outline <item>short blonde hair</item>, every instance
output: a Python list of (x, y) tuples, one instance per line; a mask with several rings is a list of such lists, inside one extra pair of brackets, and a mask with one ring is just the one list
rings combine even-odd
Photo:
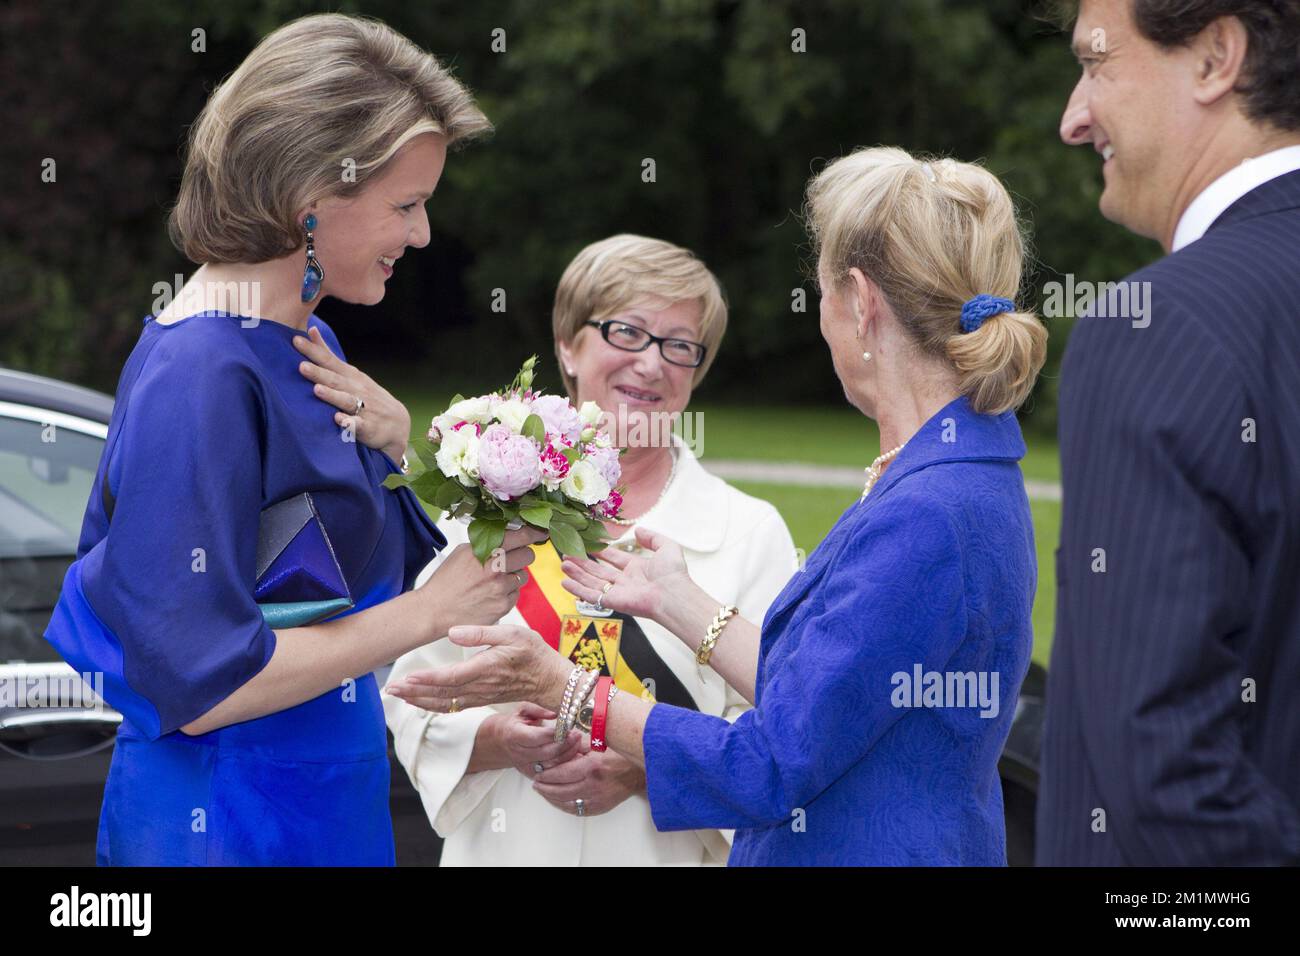
[(559, 353), (559, 345), (572, 343), (587, 321), (600, 321), (654, 297), (668, 302), (699, 301), (701, 308), (700, 341), (708, 349), (703, 363), (694, 370), (693, 386), (699, 384), (715, 358), (727, 324), (727, 302), (718, 278), (689, 250), (665, 241), (631, 234), (619, 234), (591, 244), (580, 251), (563, 273), (556, 292), (552, 317), (556, 353), (563, 385), (571, 398), (576, 396), (575, 380), (567, 374)]
[(827, 276), (837, 287), (848, 278), (849, 268), (857, 267), (879, 287), (896, 317), (923, 353), (946, 359), (957, 373), (961, 393), (968, 396), (976, 412), (994, 414), (1018, 407), (1028, 396), (1046, 357), (1047, 330), (1033, 313), (1021, 311), (993, 315), (972, 333), (962, 333), (960, 319), (963, 303), (982, 292), (1014, 301), (1020, 288), (1027, 242), (1010, 197), (999, 179), (980, 166), (948, 159), (914, 157), (898, 147), (878, 147), (859, 150), (830, 164), (808, 183), (804, 218)]
[(174, 245), (193, 262), (262, 262), (285, 255), (302, 245), (303, 232), (295, 217), (300, 208), (325, 197), (349, 197), (360, 191), (408, 141), (424, 132), (440, 133), (452, 144), (492, 129), (467, 90), (431, 55), (377, 19), (323, 13), (294, 20), (266, 36), (235, 71), (215, 88), (191, 129), (181, 187), (167, 225)]

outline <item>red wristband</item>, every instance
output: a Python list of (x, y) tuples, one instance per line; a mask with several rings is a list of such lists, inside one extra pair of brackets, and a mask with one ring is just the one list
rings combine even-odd
[(603, 676), (598, 679), (594, 693), (591, 733), (590, 738), (592, 751), (602, 752), (606, 750), (606, 719), (611, 687), (613, 679), (607, 676)]

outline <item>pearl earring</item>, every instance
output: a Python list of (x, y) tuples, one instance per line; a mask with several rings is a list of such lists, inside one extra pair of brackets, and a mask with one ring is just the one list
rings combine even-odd
[(863, 351), (863, 357), (864, 361), (870, 361), (871, 357), (871, 353), (868, 351)]

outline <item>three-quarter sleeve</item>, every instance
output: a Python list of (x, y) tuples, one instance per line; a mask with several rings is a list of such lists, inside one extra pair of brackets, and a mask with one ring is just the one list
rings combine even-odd
[(906, 711), (894, 705), (892, 675), (911, 672), (918, 663), (926, 670), (941, 670), (965, 635), (967, 623), (962, 544), (943, 505), (896, 488), (852, 528), (806, 595), (774, 622), (782, 631), (764, 638), (782, 644), (763, 680), (757, 705), (733, 722), (661, 704), (652, 709), (644, 729), (647, 790), (655, 825), (661, 830), (764, 827), (789, 822), (794, 809), (804, 807), (862, 758)]
[(115, 439), (105, 453), (113, 458), (111, 491), (115, 499), (107, 534), (70, 567), (46, 637), (79, 672), (102, 672), (106, 701), (152, 741), (199, 718), (259, 672), (271, 658), (277, 641), (254, 599), (257, 540), (263, 489), (262, 463), (266, 429), (262, 382), (234, 351), (213, 353), (203, 338), (168, 330), (147, 356), (129, 393)]

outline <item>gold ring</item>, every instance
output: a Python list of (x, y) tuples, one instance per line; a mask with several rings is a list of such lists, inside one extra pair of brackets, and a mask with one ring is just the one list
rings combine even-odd
[(453, 697), (451, 703), (448, 713), (455, 713), (459, 711), (458, 697)]

